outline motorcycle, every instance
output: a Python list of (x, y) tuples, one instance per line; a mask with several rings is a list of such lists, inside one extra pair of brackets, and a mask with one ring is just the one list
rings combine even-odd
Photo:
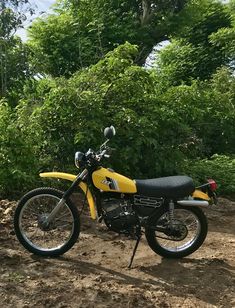
[(128, 268), (131, 267), (137, 248), (143, 233), (144, 233), (148, 244), (155, 253), (167, 258), (182, 258), (196, 251), (203, 243), (207, 235), (208, 226), (206, 217), (202, 209), (207, 207), (216, 201), (216, 192), (217, 185), (215, 181), (211, 179), (206, 183), (196, 188), (191, 178), (187, 176), (173, 176), (142, 180), (133, 180), (115, 172), (110, 168), (104, 168), (101, 163), (104, 158), (109, 158), (112, 150), (108, 145), (109, 140), (116, 134), (114, 126), (105, 127), (104, 134), (106, 140), (97, 152), (90, 149), (85, 153), (75, 152), (75, 164), (79, 171), (77, 175), (59, 172), (40, 173), (41, 178), (55, 178), (68, 180), (72, 182), (71, 186), (64, 192), (52, 188), (44, 187), (35, 189), (25, 194), (18, 203), (14, 217), (14, 226), (16, 235), (20, 243), (30, 252), (37, 255), (55, 257), (63, 254), (75, 244), (79, 236), (80, 230), (80, 214), (76, 205), (70, 196), (78, 189), (84, 194), (83, 210), (85, 202), (89, 204), (90, 215), (92, 219), (104, 222), (109, 230), (135, 238), (136, 242)]

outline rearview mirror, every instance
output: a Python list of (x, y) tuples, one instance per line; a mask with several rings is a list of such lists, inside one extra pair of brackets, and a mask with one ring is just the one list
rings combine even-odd
[(106, 127), (104, 130), (104, 135), (107, 139), (111, 139), (114, 135), (115, 137), (116, 132), (114, 126), (109, 126), (111, 127)]

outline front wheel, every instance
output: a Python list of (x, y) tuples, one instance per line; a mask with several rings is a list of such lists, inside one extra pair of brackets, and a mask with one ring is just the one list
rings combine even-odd
[(47, 225), (45, 225), (45, 221), (51, 212), (59, 202), (63, 195), (61, 191), (51, 188), (39, 188), (29, 192), (20, 200), (15, 212), (14, 219), (14, 226), (16, 235), (20, 243), (29, 251), (37, 255), (44, 256), (57, 256), (61, 255), (70, 249), (76, 242), (80, 232), (80, 222), (77, 208), (72, 202), (68, 201), (64, 204), (53, 220)]
[(191, 207), (175, 206), (173, 218), (169, 216), (169, 211), (165, 209), (160, 210), (154, 218), (150, 226), (146, 227), (145, 232), (147, 241), (151, 249), (156, 253), (167, 258), (181, 258), (187, 256), (197, 250), (203, 243), (207, 235), (208, 226), (206, 217), (201, 208)]

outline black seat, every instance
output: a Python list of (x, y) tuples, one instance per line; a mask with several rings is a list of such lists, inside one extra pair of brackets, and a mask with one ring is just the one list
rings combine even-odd
[(187, 196), (191, 194), (195, 189), (195, 187), (191, 178), (187, 176), (172, 176), (168, 177), (158, 178), (153, 179), (141, 180), (135, 180), (137, 188), (137, 193), (141, 195), (149, 196), (154, 197), (160, 197), (172, 199), (176, 199), (178, 198)]

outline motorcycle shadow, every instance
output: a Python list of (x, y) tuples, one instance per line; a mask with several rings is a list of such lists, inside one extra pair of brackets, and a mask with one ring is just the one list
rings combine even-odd
[[(62, 256), (57, 259), (57, 266), (65, 269), (73, 268), (74, 274), (81, 277), (85, 277), (91, 275), (98, 276), (102, 283), (109, 283), (114, 282), (121, 286), (127, 287), (131, 285), (143, 292), (147, 289), (152, 292), (158, 290), (162, 290), (171, 296), (190, 298), (195, 297), (204, 302), (204, 304), (217, 305), (222, 302), (223, 307), (232, 307), (232, 299), (228, 295), (233, 293), (234, 283), (234, 274), (235, 268), (230, 265), (224, 260), (216, 258), (203, 258), (199, 259), (187, 258), (175, 260), (167, 259), (163, 259), (156, 265), (140, 266), (136, 265), (130, 270), (121, 266), (118, 270), (118, 263), (111, 267), (111, 265), (103, 265), (64, 256)], [(49, 259), (38, 259), (39, 263), (43, 263), (43, 267), (48, 266)], [(223, 302), (227, 303), (223, 306)]]
[[(235, 272), (235, 268), (227, 263), (226, 260), (215, 258), (205, 258), (195, 259), (191, 258), (175, 259), (167, 259), (163, 258), (161, 262), (157, 265), (151, 266), (141, 266), (139, 270), (152, 277), (154, 281), (160, 280), (164, 287), (165, 291), (175, 296), (193, 296), (198, 298), (204, 302), (212, 305), (216, 305), (220, 302), (222, 297), (227, 302), (226, 307), (232, 307), (232, 299), (227, 298), (229, 293), (233, 293), (235, 277), (234, 272)], [(231, 303), (231, 306), (227, 303)]]

